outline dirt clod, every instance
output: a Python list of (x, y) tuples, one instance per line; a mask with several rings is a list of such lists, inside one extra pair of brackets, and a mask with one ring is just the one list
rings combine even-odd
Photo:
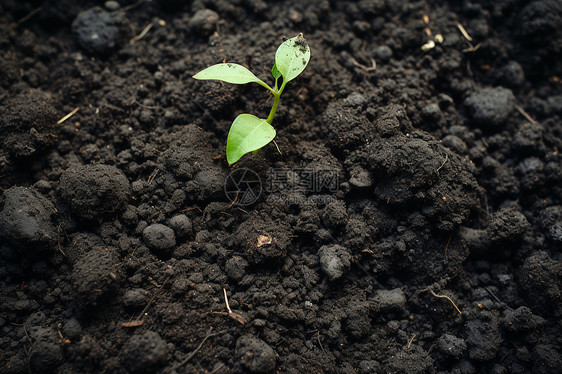
[(152, 249), (163, 252), (167, 252), (173, 249), (176, 245), (176, 240), (174, 232), (171, 228), (162, 224), (153, 224), (143, 229), (143, 238), (146, 244)]
[(500, 87), (494, 88), (484, 88), (473, 93), (463, 102), (468, 109), (476, 126), (482, 126), (496, 129), (503, 124), (513, 110), (515, 105), (515, 98), (511, 90)]
[(79, 45), (87, 52), (96, 55), (106, 55), (115, 49), (118, 45), (122, 36), (121, 26), (123, 22), (123, 14), (118, 12), (108, 12), (99, 7), (94, 7), (80, 13), (72, 23), (72, 27), (73, 31), (76, 35)]
[(237, 340), (236, 345), (237, 356), (240, 361), (241, 365), (251, 373), (270, 373), (275, 369), (276, 359), (275, 352), (272, 347), (260, 339), (250, 335), (244, 335)]
[(82, 218), (90, 220), (100, 219), (106, 216), (120, 213), (124, 210), (130, 191), (130, 187), (129, 182), (120, 170), (113, 166), (107, 165), (85, 165), (68, 169), (62, 175), (60, 181), (60, 190), (62, 198), (69, 204), (72, 211)]
[(168, 354), (168, 348), (166, 343), (157, 332), (150, 331), (136, 333), (126, 341), (119, 354), (120, 361), (125, 369), (132, 373), (150, 373), (159, 369), (164, 364)]
[(50, 201), (33, 188), (29, 188), (14, 186), (5, 191), (0, 198), (0, 207), (2, 207), (0, 214), (0, 236), (16, 246), (32, 250), (35, 248), (48, 247), (53, 247), (57, 239), (57, 231), (54, 225), (52, 218), (56, 213), (56, 209)]

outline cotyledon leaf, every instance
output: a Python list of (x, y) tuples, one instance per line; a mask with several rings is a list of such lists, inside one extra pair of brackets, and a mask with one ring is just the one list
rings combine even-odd
[(234, 121), (231, 126), (227, 139), (226, 154), (228, 163), (231, 165), (238, 161), (244, 155), (248, 153), (259, 149), (266, 145), (274, 139), (276, 135), (275, 129), (268, 123), (264, 120), (250, 114), (240, 114)]
[(257, 77), (249, 70), (242, 65), (231, 63), (221, 63), (209, 67), (199, 72), (192, 77), (199, 80), (217, 80), (229, 83), (236, 84), (259, 83), (257, 84), (268, 86), (262, 80)]
[(282, 75), (284, 79), (284, 84), (297, 77), (306, 67), (310, 59), (310, 49), (301, 32), (298, 36), (289, 39), (282, 43), (276, 51), (275, 60), (275, 66)]

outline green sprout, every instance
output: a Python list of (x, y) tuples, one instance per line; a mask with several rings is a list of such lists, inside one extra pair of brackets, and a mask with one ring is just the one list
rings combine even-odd
[[(193, 78), (200, 80), (217, 80), (235, 84), (256, 83), (266, 88), (273, 94), (274, 100), (271, 110), (266, 120), (247, 113), (241, 114), (233, 121), (227, 139), (226, 154), (229, 165), (234, 164), (244, 155), (250, 152), (256, 152), (274, 139), (277, 133), (271, 124), (279, 103), (280, 97), (287, 83), (297, 77), (306, 67), (310, 59), (310, 50), (302, 34), (283, 42), (278, 48), (275, 55), (275, 61), (271, 72), (275, 81), (273, 89), (244, 66), (232, 63), (222, 63), (211, 66), (194, 75)], [(278, 80), (282, 76), (282, 84), (278, 89)]]

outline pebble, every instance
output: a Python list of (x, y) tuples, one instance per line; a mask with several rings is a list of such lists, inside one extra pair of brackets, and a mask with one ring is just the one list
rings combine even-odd
[(320, 258), (320, 262), (321, 268), (331, 281), (333, 281), (340, 278), (350, 269), (352, 256), (347, 249), (339, 245), (324, 245), (317, 251)]
[(474, 92), (464, 101), (464, 105), (468, 108), (474, 123), (478, 126), (486, 126), (494, 128), (500, 127), (506, 120), (515, 107), (515, 97), (511, 90), (501, 87), (495, 88), (485, 88)]
[(93, 54), (106, 55), (116, 48), (122, 35), (120, 27), (123, 21), (121, 12), (109, 12), (99, 7), (94, 7), (78, 14), (72, 24), (72, 29), (78, 40), (79, 45), (87, 52)]
[(165, 252), (172, 250), (176, 245), (176, 240), (174, 232), (171, 228), (162, 224), (153, 224), (147, 227), (143, 231), (143, 238), (147, 246), (154, 250)]
[(216, 25), (220, 18), (217, 12), (209, 9), (201, 9), (196, 12), (193, 16), (188, 23), (188, 27), (195, 32), (204, 35), (208, 35), (215, 31)]
[(104, 4), (104, 7), (109, 10), (112, 11), (118, 10), (120, 8), (120, 4), (116, 1), (112, 0), (108, 1), (107, 0)]
[(388, 46), (384, 45), (382, 46), (376, 47), (373, 53), (376, 60), (376, 61), (385, 62), (389, 60), (392, 56), (393, 54), (393, 50)]
[(3, 201), (3, 208), (0, 212), (0, 237), (4, 238), (14, 245), (29, 248), (29, 244), (43, 246), (47, 247), (54, 244), (57, 239), (57, 233), (51, 217), (56, 211), (54, 205), (46, 198), (33, 188), (29, 188), (17, 186), (14, 186), (7, 189), (0, 198), (0, 206)]

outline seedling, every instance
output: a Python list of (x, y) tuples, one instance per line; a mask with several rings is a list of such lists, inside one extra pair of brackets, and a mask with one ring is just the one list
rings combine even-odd
[[(251, 114), (244, 113), (239, 115), (232, 123), (227, 139), (226, 154), (229, 165), (234, 164), (244, 155), (250, 152), (256, 152), (274, 139), (277, 133), (271, 124), (277, 109), (281, 95), (287, 83), (297, 77), (306, 67), (310, 59), (310, 50), (302, 34), (283, 42), (278, 48), (275, 55), (275, 62), (271, 71), (276, 84), (272, 88), (243, 66), (232, 63), (222, 63), (211, 66), (194, 75), (193, 78), (200, 80), (217, 80), (235, 84), (257, 83), (270, 91), (274, 97), (274, 102), (268, 117), (264, 120)], [(282, 76), (282, 84), (278, 89), (278, 81)]]

